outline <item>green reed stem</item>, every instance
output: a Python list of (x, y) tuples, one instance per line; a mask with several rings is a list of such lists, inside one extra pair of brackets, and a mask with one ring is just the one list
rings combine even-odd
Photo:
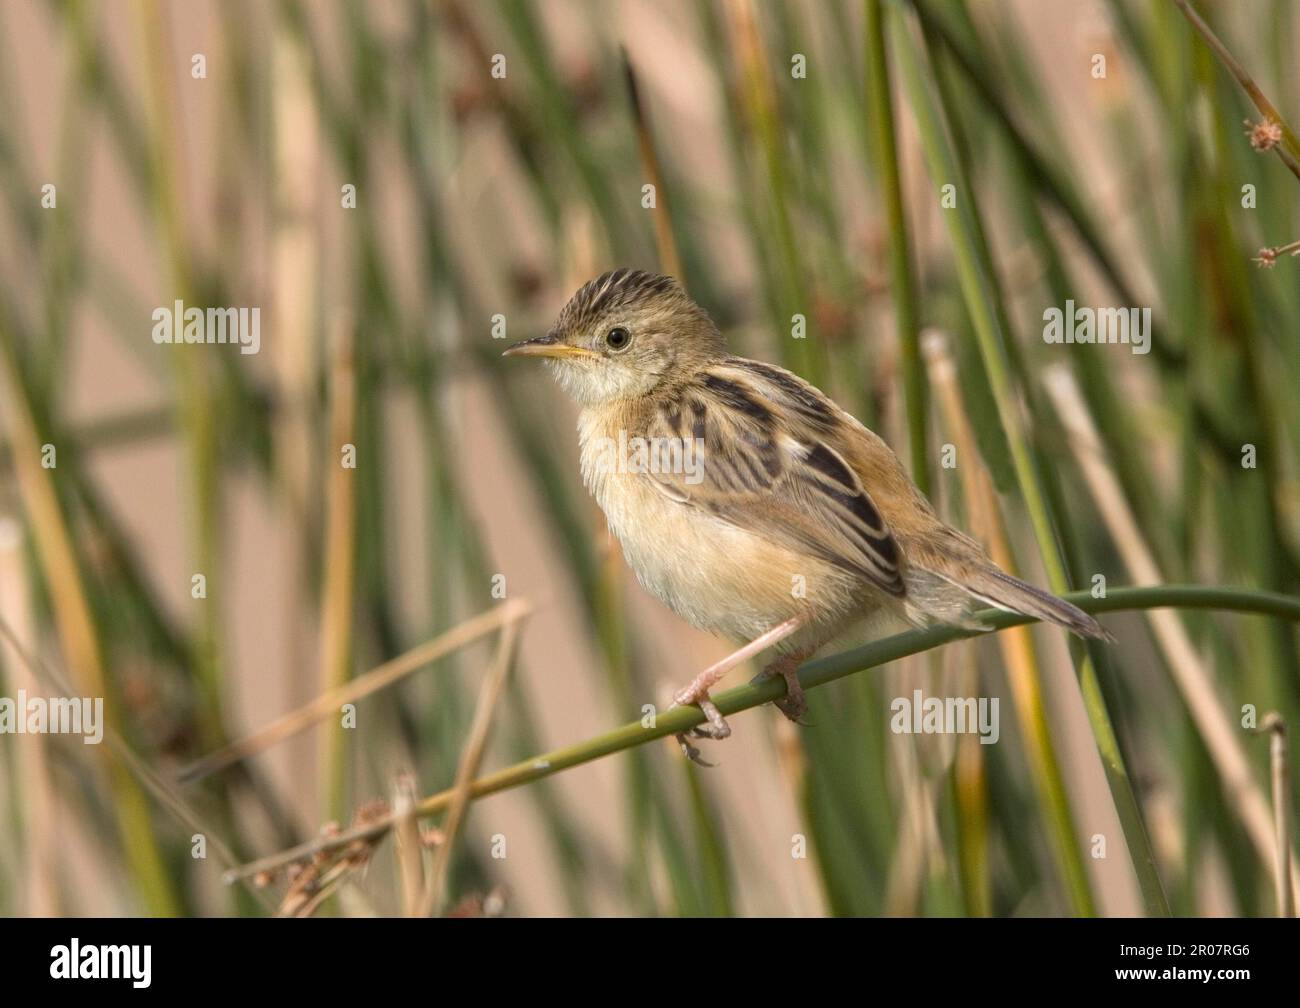
[(932, 490), (927, 455), (927, 391), (919, 341), (918, 303), (898, 159), (889, 70), (883, 27), (881, 0), (865, 0), (865, 54), (870, 135), (886, 211), (889, 248), (889, 267), (895, 319), (901, 353), (912, 476), (919, 488), (929, 496)]

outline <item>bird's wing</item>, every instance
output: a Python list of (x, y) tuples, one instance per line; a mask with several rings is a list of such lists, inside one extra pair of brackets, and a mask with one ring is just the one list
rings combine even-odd
[(684, 505), (701, 508), (727, 522), (792, 549), (803, 551), (854, 573), (886, 593), (899, 597), (904, 594), (901, 555), (894, 537), (860, 479), (834, 445), (849, 419), (814, 387), (777, 367), (730, 357), (707, 370), (649, 418), (648, 437), (677, 441), (685, 446), (681, 471), (651, 473), (660, 491)]

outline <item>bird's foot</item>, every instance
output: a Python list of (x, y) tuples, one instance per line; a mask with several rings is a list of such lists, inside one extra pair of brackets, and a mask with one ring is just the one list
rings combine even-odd
[(712, 768), (717, 765), (702, 758), (701, 750), (689, 740), (693, 737), (700, 737), (696, 729), (689, 733), (679, 733), (675, 737), (682, 750), (683, 754), (692, 762), (701, 767)]
[(676, 738), (684, 754), (695, 763), (702, 766), (714, 766), (701, 758), (700, 749), (691, 743), (690, 738), (706, 738), (716, 740), (722, 740), (730, 737), (731, 729), (710, 697), (706, 686), (698, 679), (674, 695), (673, 707), (693, 705), (698, 706), (706, 718), (706, 724), (694, 727), (688, 732), (677, 733)]
[[(699, 750), (690, 743), (689, 738), (707, 738), (721, 740), (730, 736), (731, 730), (710, 698), (710, 691), (731, 669), (792, 634), (804, 625), (804, 617), (793, 617), (764, 633), (697, 675), (686, 687), (675, 694), (673, 706), (698, 705), (708, 724), (677, 734), (676, 738), (686, 756), (696, 763), (708, 766), (700, 757)], [(800, 655), (795, 664), (803, 659)]]
[(807, 656), (801, 653), (790, 653), (779, 657), (767, 666), (757, 678), (761, 680), (781, 676), (786, 682), (786, 694), (773, 702), (789, 720), (802, 725), (808, 709), (804, 690), (798, 679), (797, 673), (800, 665)]

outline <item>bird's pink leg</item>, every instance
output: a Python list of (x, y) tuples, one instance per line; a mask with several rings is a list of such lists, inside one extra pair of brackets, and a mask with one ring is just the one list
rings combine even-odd
[[(700, 673), (685, 687), (674, 695), (673, 706), (698, 705), (708, 721), (708, 727), (693, 728), (694, 735), (721, 740), (730, 736), (730, 729), (709, 695), (711, 689), (733, 668), (797, 631), (805, 622), (804, 617), (794, 617), (773, 628)], [(677, 734), (677, 739), (685, 754), (695, 762), (701, 762), (698, 749), (690, 744), (685, 733)]]

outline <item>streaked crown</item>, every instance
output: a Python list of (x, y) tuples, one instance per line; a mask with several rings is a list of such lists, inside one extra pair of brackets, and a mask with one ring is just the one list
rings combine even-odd
[(672, 277), (626, 268), (620, 268), (605, 273), (583, 285), (568, 301), (558, 316), (556, 327), (564, 331), (579, 331), (610, 314), (622, 311), (634, 311), (657, 298), (674, 301), (690, 301), (677, 281)]

